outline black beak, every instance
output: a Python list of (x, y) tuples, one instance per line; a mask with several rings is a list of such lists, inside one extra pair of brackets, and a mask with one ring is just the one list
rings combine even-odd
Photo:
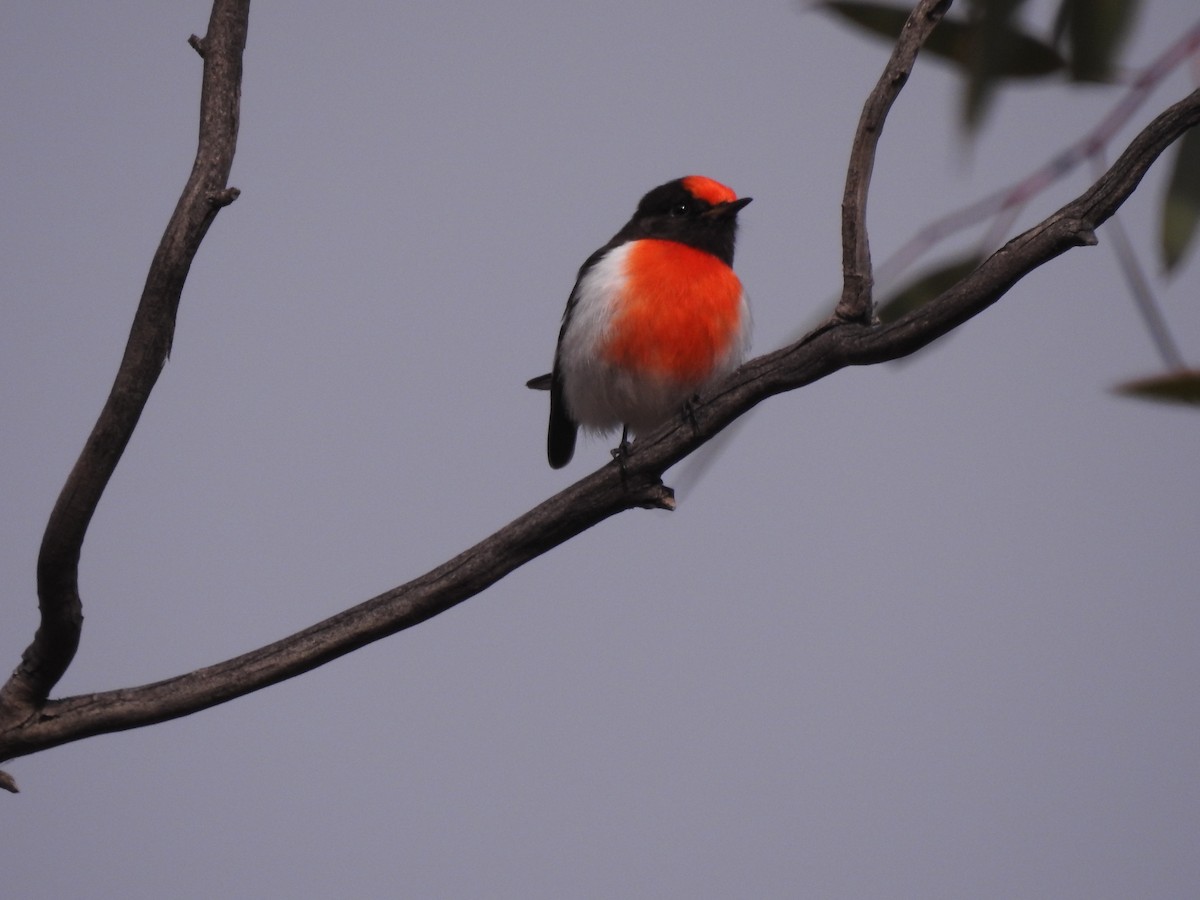
[(731, 218), (736, 215), (739, 211), (751, 202), (753, 198), (747, 197), (735, 200), (716, 204), (702, 214), (704, 217), (712, 219), (722, 219)]

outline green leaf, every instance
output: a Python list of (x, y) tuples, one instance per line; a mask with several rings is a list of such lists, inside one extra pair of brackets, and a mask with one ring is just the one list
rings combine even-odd
[[(1043, 77), (1062, 70), (1066, 64), (1060, 53), (1051, 45), (1023, 31), (1010, 20), (1024, 0), (977, 0), (971, 5), (968, 20), (944, 18), (929, 38), (922, 51), (950, 62), (958, 68), (967, 80), (964, 98), (964, 124), (973, 132), (982, 121), (990, 99), (1000, 81), (1006, 79)], [(908, 7), (856, 0), (825, 0), (817, 5), (892, 43), (898, 37), (911, 11)]]
[(1174, 163), (1163, 206), (1161, 225), (1161, 250), (1166, 271), (1170, 272), (1178, 265), (1195, 239), (1197, 224), (1200, 219), (1200, 128), (1193, 127), (1182, 137), (1176, 152)]
[[(1063, 70), (1066, 62), (1054, 47), (1006, 23), (994, 38), (999, 50), (994, 71), (995, 76), (1010, 78), (1042, 77)], [(893, 43), (901, 32), (912, 8), (855, 0), (825, 0), (816, 4), (876, 35)], [(933, 32), (923, 51), (951, 62), (968, 74), (975, 65), (977, 50), (982, 39), (980, 25), (945, 18)]]
[(1126, 382), (1115, 387), (1116, 392), (1126, 395), (1158, 402), (1179, 403), (1194, 405), (1200, 405), (1200, 370), (1193, 369), (1174, 372)]
[(875, 314), (884, 323), (892, 322), (928, 303), (953, 286), (977, 268), (984, 258), (975, 254), (949, 263), (922, 276), (906, 285), (879, 304)]
[(1069, 53), (1069, 68), (1072, 79), (1078, 81), (1107, 82), (1111, 80), (1118, 53), (1129, 32), (1140, 0), (1062, 0), (1054, 28), (1057, 43), (1065, 37)]
[(975, 131), (982, 122), (991, 100), (1002, 79), (1012, 72), (1023, 72), (1038, 59), (1037, 50), (1031, 49), (1030, 44), (1050, 50), (1059, 68), (1063, 64), (1054, 48), (1044, 44), (1021, 31), (1011, 23), (1024, 0), (973, 0), (967, 4), (967, 21), (973, 35), (969, 56), (966, 62), (967, 82), (964, 98), (963, 122), (969, 132)]

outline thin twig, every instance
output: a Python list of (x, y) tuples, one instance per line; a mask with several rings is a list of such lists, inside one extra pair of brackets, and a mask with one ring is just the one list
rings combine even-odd
[(952, 0), (921, 0), (908, 18), (882, 74), (865, 102), (852, 144), (842, 205), (843, 291), (835, 312), (838, 319), (849, 322), (870, 322), (873, 310), (873, 280), (866, 217), (867, 201), (877, 146), (887, 114), (910, 74), (918, 52), (951, 4)]

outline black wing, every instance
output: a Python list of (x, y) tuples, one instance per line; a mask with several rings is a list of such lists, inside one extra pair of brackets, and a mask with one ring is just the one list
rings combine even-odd
[[(547, 454), (550, 465), (557, 470), (568, 464), (573, 456), (577, 437), (578, 425), (570, 416), (566, 408), (557, 349), (553, 373), (536, 377), (527, 381), (527, 387), (537, 390), (549, 390), (551, 403), (547, 440)], [(630, 239), (631, 221), (606, 244), (587, 259), (580, 268), (563, 316), (558, 342), (560, 348), (569, 321), (578, 300), (579, 284), (586, 273), (612, 249)]]

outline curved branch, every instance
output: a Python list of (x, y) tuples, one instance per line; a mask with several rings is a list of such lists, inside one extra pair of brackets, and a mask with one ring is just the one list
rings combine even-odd
[(78, 646), (83, 616), (78, 587), (78, 566), (82, 543), (98, 502), (132, 434), (170, 350), (178, 305), (189, 267), (217, 211), (236, 197), (236, 189), (226, 189), (238, 132), (242, 55), (246, 39), (249, 0), (216, 0), (205, 39), (191, 41), (204, 60), (198, 147), (193, 169), (153, 259), (123, 357), (107, 401), (52, 510), (41, 545), (37, 567), (40, 624), (19, 665), (0, 692), (0, 730), (35, 716), (71, 661)]
[(871, 320), (873, 307), (873, 279), (866, 220), (866, 206), (877, 146), (887, 114), (910, 74), (919, 51), (951, 4), (952, 0), (921, 0), (907, 20), (884, 70), (864, 105), (852, 144), (842, 205), (842, 241), (843, 289), (835, 314), (841, 321), (867, 323)]
[(932, 302), (887, 325), (848, 323), (835, 317), (799, 342), (746, 363), (693, 409), (695, 417), (639, 439), (624, 460), (624, 473), (615, 461), (548, 500), (488, 538), (425, 575), (282, 640), (233, 659), (171, 679), (139, 687), (67, 698), (46, 704), (35, 717), (0, 735), (0, 758), (11, 758), (97, 734), (138, 727), (189, 714), (279, 682), (426, 620), (479, 593), (516, 568), (605, 519), (634, 506), (663, 506), (665, 496), (660, 474), (747, 411), (770, 396), (804, 386), (847, 366), (872, 364), (912, 353), (986, 309), (1024, 276), (1074, 246), (1095, 243), (1094, 230), (1122, 205), (1163, 150), (1200, 120), (1199, 89), (1157, 117), (1135, 139), (1109, 170), (1085, 193), (996, 252), (967, 278)]

